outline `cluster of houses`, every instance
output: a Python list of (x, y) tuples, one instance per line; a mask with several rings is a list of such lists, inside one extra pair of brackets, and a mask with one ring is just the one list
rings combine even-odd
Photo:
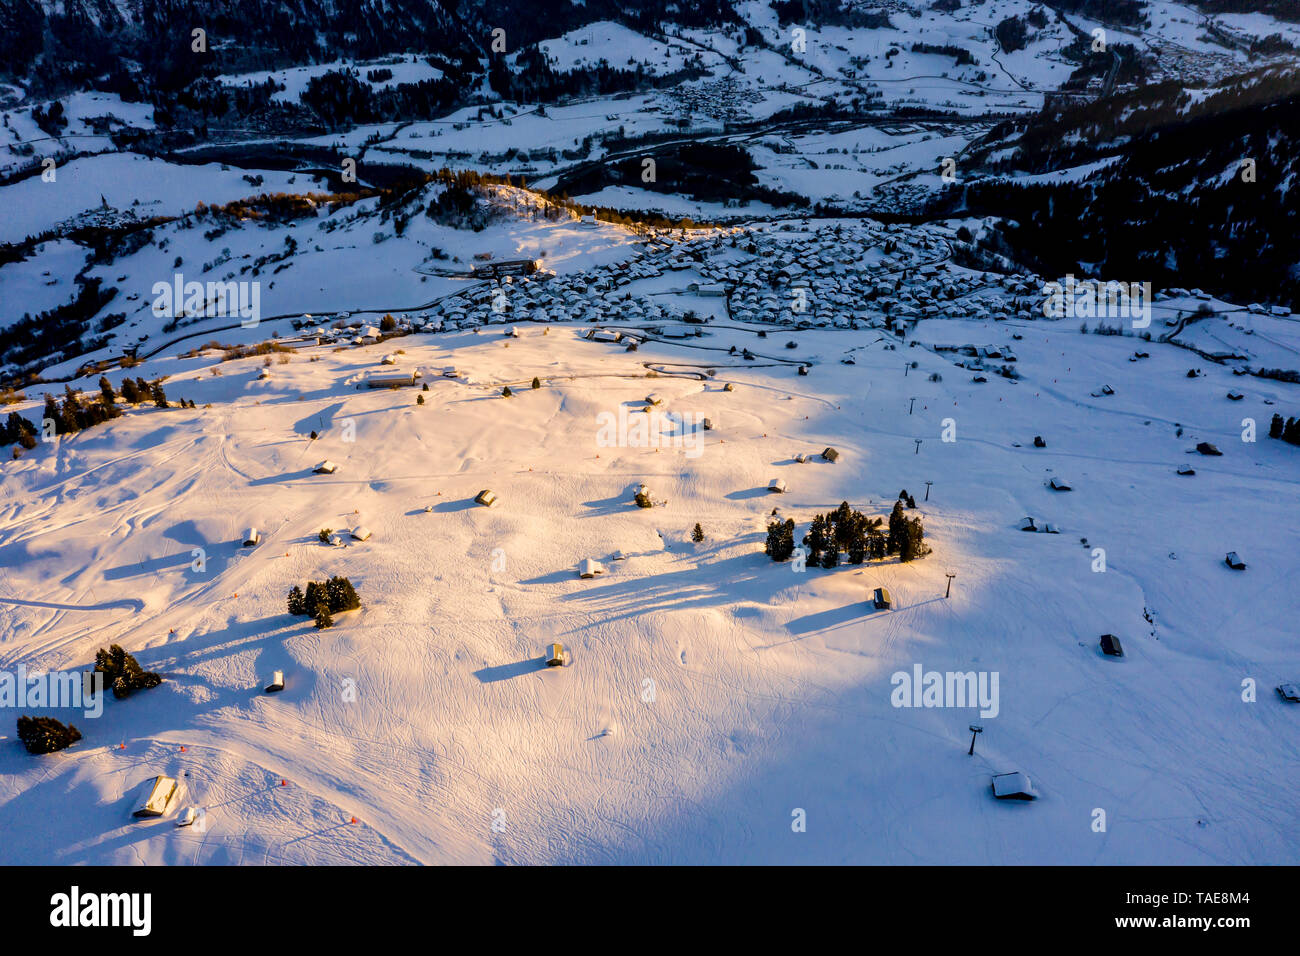
[[(295, 324), (305, 339), (322, 344), (367, 345), (394, 335), (462, 330), (520, 322), (626, 324), (669, 339), (697, 336), (715, 308), (703, 308), (705, 299), (722, 299), (731, 322), (802, 329), (877, 327), (904, 335), (919, 321), (931, 318), (1010, 319), (1028, 320), (1042, 318), (1043, 280), (1034, 275), (989, 273), (960, 267), (951, 261), (955, 233), (948, 226), (885, 224), (869, 220), (842, 220), (827, 223), (769, 222), (726, 229), (654, 230), (638, 240), (635, 256), (561, 276), (532, 260), (500, 262), (482, 270), (484, 280), (440, 300), (432, 311), (393, 314), (393, 323), (342, 313), (330, 316), (305, 316)], [(969, 345), (935, 345), (936, 351), (958, 352), (977, 361), (961, 365), (980, 371), (985, 360), (1017, 361), (1007, 348)], [(672, 295), (663, 295), (665, 282), (653, 283), (654, 293), (628, 286), (666, 277)], [(601, 330), (600, 341), (619, 341), (623, 334)], [(699, 312), (688, 307), (691, 295), (702, 300)], [(1155, 297), (1175, 295), (1182, 290), (1169, 290)]]
[[(749, 86), (742, 86), (729, 76), (718, 80), (710, 80), (694, 83), (682, 83), (668, 88), (661, 93), (661, 109), (666, 112), (690, 114), (697, 114), (725, 122), (748, 118), (751, 113), (749, 105), (764, 102), (765, 96), (758, 90)], [(720, 132), (724, 129), (720, 124), (716, 130)]]

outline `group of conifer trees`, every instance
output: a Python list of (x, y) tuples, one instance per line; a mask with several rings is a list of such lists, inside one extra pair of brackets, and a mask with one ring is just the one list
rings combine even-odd
[[(41, 419), (52, 421), (55, 435), (72, 434), (122, 416), (118, 401), (132, 405), (150, 403), (159, 408), (171, 408), (160, 380), (149, 382), (141, 378), (124, 378), (119, 392), (115, 392), (107, 376), (100, 376), (98, 394), (90, 398), (66, 385), (62, 403), (52, 394), (47, 392)], [(11, 412), (0, 426), (0, 445), (17, 444), (26, 449), (34, 448), (40, 440), (41, 428), (16, 412)], [(194, 401), (181, 399), (181, 407), (195, 408)]]
[[(860, 564), (869, 559), (881, 559), (897, 553), (900, 561), (907, 562), (930, 553), (924, 541), (924, 530), (920, 517), (907, 517), (905, 508), (915, 508), (915, 500), (903, 489), (886, 523), (882, 518), (869, 518), (861, 512), (852, 509), (846, 501), (831, 513), (816, 515), (801, 542), (809, 565), (832, 569), (841, 563), (841, 557), (851, 564)], [(778, 520), (768, 524), (765, 553), (775, 561), (789, 560), (795, 552), (795, 523), (793, 519)]]
[(1274, 414), (1271, 421), (1269, 432), (1269, 437), (1281, 440), (1294, 445), (1300, 445), (1300, 418), (1290, 417), (1284, 420), (1280, 414)]
[[(102, 675), (102, 687), (111, 688), (115, 699), (123, 699), (137, 691), (156, 687), (164, 681), (159, 673), (146, 671), (133, 656), (116, 643), (106, 650), (102, 648), (96, 652), (92, 674)], [(65, 725), (54, 717), (22, 715), (17, 719), (17, 735), (30, 754), (46, 754), (62, 750), (82, 739), (82, 735), (74, 725)]]
[(293, 615), (314, 617), (316, 628), (321, 629), (334, 626), (333, 614), (359, 608), (362, 604), (349, 578), (334, 575), (325, 582), (308, 581), (305, 591), (296, 585), (292, 587), (288, 595), (288, 612)]

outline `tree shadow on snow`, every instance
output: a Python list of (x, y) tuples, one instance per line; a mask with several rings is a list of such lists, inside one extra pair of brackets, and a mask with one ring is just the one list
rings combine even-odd
[(761, 555), (745, 554), (701, 566), (693, 560), (678, 570), (645, 577), (610, 579), (560, 597), (561, 601), (593, 603), (608, 607), (609, 613), (602, 618), (607, 622), (663, 611), (723, 606), (739, 600), (751, 600), (760, 603), (769, 603), (772, 594), (789, 585), (787, 580), (763, 573), (771, 563)]

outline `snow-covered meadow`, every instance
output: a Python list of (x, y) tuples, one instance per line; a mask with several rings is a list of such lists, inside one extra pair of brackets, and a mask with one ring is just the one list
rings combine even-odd
[[(1223, 398), (1240, 381), (1217, 367), (1190, 381), (1185, 351), (1152, 344), (1150, 360), (1128, 363), (1134, 339), (1081, 335), (1070, 322), (927, 323), (917, 339), (1015, 345), (1022, 379), (981, 383), (929, 349), (887, 350), (877, 331), (792, 330), (774, 341), (719, 327), (690, 347), (647, 342), (635, 353), (580, 338), (583, 326), (551, 325), (412, 336), (358, 349), (301, 348), (286, 365), (161, 355), (137, 369), (198, 409), (147, 409), (31, 452), (0, 469), (3, 667), (84, 669), (97, 647), (121, 642), (167, 682), (78, 723), (87, 739), (44, 759), (0, 748), (0, 814), (6, 863), (415, 862), (1289, 863), (1300, 835), (1289, 801), (1297, 713), (1271, 691), (1294, 673), (1296, 450), (1275, 440), (1240, 441), (1240, 418), (1285, 409), (1291, 386), (1249, 379), (1243, 403)], [(883, 516), (901, 487), (915, 495), (933, 553), (920, 561), (797, 571), (762, 554), (765, 518), (775, 505), (800, 526), (842, 501)], [(598, 415), (640, 408), (651, 391), (671, 410), (711, 417), (698, 457), (667, 436), (651, 448), (598, 443)], [(1000, 698), (995, 718), (968, 708), (895, 708), (892, 676), (923, 670), (997, 673)], [(206, 814), (203, 831), (128, 820), (134, 791), (154, 773), (177, 774)], [(364, 603), (324, 632), (284, 612), (287, 588), (330, 573), (350, 576)], [(991, 773), (1025, 770), (1042, 798), (1010, 806), (990, 796)], [(385, 353), (430, 389), (357, 390)], [(317, 541), (317, 531), (368, 526), (374, 537), (339, 549)], [(813, 374), (764, 362), (788, 335)], [(708, 364), (714, 377), (647, 376), (647, 365)], [(1127, 657), (1108, 660), (1096, 648), (1100, 633), (1120, 634)], [(570, 667), (543, 667), (545, 643), (569, 647)], [(1020, 532), (1024, 515), (1059, 526), (1059, 536)], [(586, 557), (605, 564), (603, 577), (580, 581), (575, 566)], [(631, 502), (641, 482), (664, 504), (646, 511)], [(831, 444), (840, 462), (794, 462)], [(274, 669), (287, 675), (283, 694), (260, 692)], [(867, 599), (884, 585), (895, 608), (878, 612)], [(1222, 458), (1188, 454), (1201, 439), (1218, 444)], [(972, 720), (985, 726), (973, 757), (966, 754)], [(757, 351), (753, 364), (727, 354), (731, 343)], [(1223, 566), (1229, 549), (1250, 563), (1244, 573)], [(485, 487), (500, 496), (492, 509), (471, 502)], [(240, 547), (248, 526), (263, 532), (257, 548)], [(326, 457), (340, 464), (333, 476), (310, 473)], [(1049, 491), (1052, 475), (1069, 478), (1073, 492)], [(1243, 703), (1244, 680), (1258, 683), (1258, 702)], [(766, 492), (773, 476), (788, 481), (784, 496)]]

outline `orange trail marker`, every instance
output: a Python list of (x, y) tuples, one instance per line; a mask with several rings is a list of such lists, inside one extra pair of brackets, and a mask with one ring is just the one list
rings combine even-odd
[(352, 824), (356, 824), (360, 821), (354, 816), (352, 816), (350, 822)]
[(180, 748), (180, 752), (186, 752), (186, 748), (183, 744)]
[(124, 742), (119, 744), (119, 749), (125, 749), (125, 743)]
[(282, 787), (286, 787), (287, 785), (287, 781), (283, 779), (282, 779), (280, 783), (281, 788)]

